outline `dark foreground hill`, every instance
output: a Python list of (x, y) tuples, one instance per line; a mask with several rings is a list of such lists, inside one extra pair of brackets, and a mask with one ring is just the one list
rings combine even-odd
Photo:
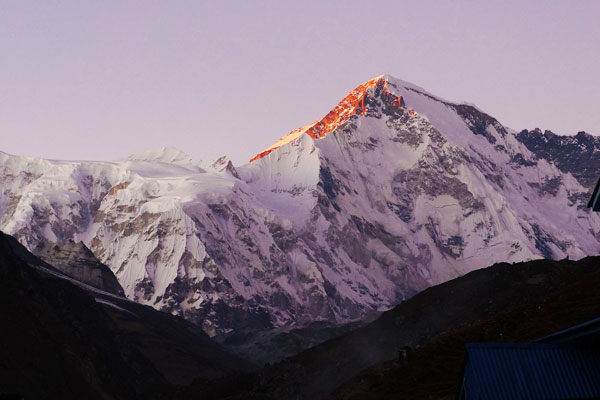
[(181, 396), (187, 398), (202, 389), (205, 396), (216, 398), (313, 399), (333, 397), (361, 399), (370, 398), (452, 398), (455, 393), (464, 354), (464, 343), (482, 341), (527, 341), (579, 323), (600, 316), (600, 257), (588, 257), (579, 261), (561, 261), (539, 260), (515, 264), (500, 264), (470, 273), (462, 277), (428, 289), (384, 314), (374, 322), (347, 335), (331, 340), (273, 366), (268, 366), (258, 373), (235, 377), (237, 385), (231, 386), (231, 378), (213, 382), (211, 386), (199, 381)]
[(65, 398), (98, 399), (141, 399), (164, 398), (174, 391), (176, 386), (188, 384), (195, 378), (212, 379), (252, 367), (248, 363), (228, 353), (206, 336), (200, 329), (180, 318), (128, 301), (113, 294), (100, 291), (67, 278), (51, 266), (32, 255), (13, 238), (0, 232), (0, 314), (2, 321), (0, 329), (0, 394), (19, 394), (26, 399)]
[[(365, 371), (351, 381), (344, 384), (332, 397), (338, 399), (362, 399), (366, 398), (379, 399), (399, 398), (408, 399), (454, 399), (460, 379), (465, 352), (464, 344), (480, 342), (529, 342), (552, 333), (592, 319), (600, 316), (600, 273), (596, 272), (582, 280), (556, 292), (549, 293), (538, 301), (511, 309), (484, 320), (477, 321), (471, 325), (452, 330), (439, 336), (401, 358), (381, 363)], [(597, 256), (581, 261), (595, 268), (600, 262)]]

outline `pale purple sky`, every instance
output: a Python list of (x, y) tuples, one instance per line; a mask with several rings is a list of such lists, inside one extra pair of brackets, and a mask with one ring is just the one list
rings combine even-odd
[(175, 146), (198, 158), (209, 159), (226, 154), (240, 164), (290, 131), (325, 115), (347, 92), (368, 79), (385, 73), (416, 84), (448, 100), (472, 102), (513, 129), (541, 127), (566, 135), (582, 130), (600, 135), (600, 1), (291, 1), (37, 1), (1, 0), (0, 8), (0, 151), (59, 159), (89, 159), (112, 160), (163, 145)]

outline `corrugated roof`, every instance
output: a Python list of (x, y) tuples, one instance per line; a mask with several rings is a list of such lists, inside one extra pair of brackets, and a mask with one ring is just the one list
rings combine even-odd
[(530, 344), (483, 343), (479, 344), (467, 344), (467, 357), (463, 379), (463, 387), (466, 391), (465, 399), (500, 399), (504, 400), (517, 399), (579, 399), (600, 398), (600, 352), (591, 348), (539, 343)]

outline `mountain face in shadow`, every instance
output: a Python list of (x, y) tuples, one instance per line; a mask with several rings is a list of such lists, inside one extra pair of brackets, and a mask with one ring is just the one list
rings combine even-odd
[(198, 378), (210, 379), (251, 368), (249, 363), (228, 353), (210, 339), (198, 328), (182, 319), (129, 301), (124, 298), (77, 282), (63, 275), (56, 269), (31, 254), (12, 237), (0, 232), (0, 312), (3, 322), (0, 332), (0, 394), (19, 394), (28, 399), (61, 398), (112, 399), (133, 399), (162, 398), (180, 385), (185, 385)]
[(37, 257), (50, 264), (66, 275), (80, 282), (84, 283), (101, 290), (123, 297), (124, 293), (123, 289), (110, 269), (98, 260), (90, 250), (81, 242), (77, 243), (73, 242), (58, 243), (44, 242), (34, 249), (33, 252)]

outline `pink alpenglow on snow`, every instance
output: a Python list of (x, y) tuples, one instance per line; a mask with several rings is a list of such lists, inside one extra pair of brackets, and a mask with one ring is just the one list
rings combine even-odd
[[(324, 137), (329, 133), (335, 131), (353, 115), (357, 115), (366, 116), (368, 109), (368, 98), (376, 93), (384, 96), (397, 97), (392, 101), (392, 105), (396, 106), (400, 109), (405, 106), (403, 101), (402, 96), (396, 96), (389, 91), (388, 86), (388, 80), (386, 75), (381, 75), (360, 85), (349, 93), (340, 103), (323, 118), (314, 122), (309, 125), (296, 129), (287, 135), (281, 138), (271, 146), (250, 159), (250, 163), (269, 154), (274, 150), (282, 146), (295, 140), (303, 134), (307, 134), (314, 139), (319, 139)], [(409, 112), (414, 115), (412, 108)]]

